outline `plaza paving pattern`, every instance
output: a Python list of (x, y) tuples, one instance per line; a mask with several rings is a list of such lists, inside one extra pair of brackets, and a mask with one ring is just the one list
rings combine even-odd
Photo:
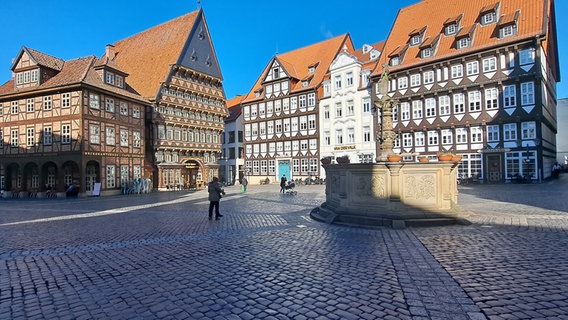
[(298, 186), (296, 196), (280, 195), (276, 185), (252, 185), (245, 194), (236, 187), (229, 187), (221, 203), (222, 220), (208, 221), (206, 191), (190, 192), (182, 191), (96, 198), (0, 200), (0, 319), (568, 319), (568, 175), (560, 179), (540, 184), (470, 185), (459, 186), (462, 214), (472, 224), (397, 230), (386, 228), (361, 228), (325, 224), (309, 219), (309, 212), (325, 200), (325, 186)]

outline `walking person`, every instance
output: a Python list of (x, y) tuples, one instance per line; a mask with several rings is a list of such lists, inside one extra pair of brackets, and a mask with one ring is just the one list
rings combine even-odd
[(242, 191), (246, 191), (247, 189), (248, 181), (246, 177), (243, 177), (241, 181), (242, 189)]
[(281, 193), (285, 193), (286, 188), (285, 190), (287, 180), (286, 175), (283, 175), (280, 182), (281, 189), (280, 190)]
[(219, 211), (219, 203), (222, 196), (226, 193), (222, 188), (218, 177), (213, 177), (212, 181), (208, 185), (208, 191), (209, 195), (208, 199), (210, 202), (208, 213), (209, 220), (212, 220), (213, 214), (213, 210), (215, 207), (215, 220), (219, 220), (222, 216)]
[(552, 169), (552, 177), (556, 179), (559, 178), (559, 174), (560, 174), (562, 168), (557, 161), (553, 166)]

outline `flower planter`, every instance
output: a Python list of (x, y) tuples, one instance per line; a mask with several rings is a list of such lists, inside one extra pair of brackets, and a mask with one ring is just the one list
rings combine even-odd
[(441, 161), (452, 161), (453, 156), (451, 155), (438, 155), (438, 160)]
[(460, 155), (454, 155), (451, 160), (453, 162), (460, 162), (462, 160), (462, 156)]
[(339, 157), (335, 159), (338, 164), (346, 164), (350, 163), (350, 161), (348, 157), (344, 156), (343, 157)]
[(390, 162), (399, 162), (403, 160), (402, 156), (395, 154), (391, 154), (393, 155), (388, 155), (387, 157), (387, 161)]
[(418, 160), (420, 162), (429, 162), (429, 158), (427, 157), (419, 157)]

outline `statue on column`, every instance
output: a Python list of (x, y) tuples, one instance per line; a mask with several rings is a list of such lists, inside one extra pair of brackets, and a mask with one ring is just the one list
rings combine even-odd
[(396, 134), (393, 130), (392, 114), (396, 101), (392, 99), (388, 96), (388, 88), (390, 79), (389, 75), (388, 64), (383, 64), (383, 71), (378, 83), (378, 95), (379, 100), (376, 101), (374, 106), (376, 111), (374, 121), (376, 124), (375, 139), (377, 156), (376, 161), (386, 161), (388, 154), (393, 153), (394, 142), (396, 138)]

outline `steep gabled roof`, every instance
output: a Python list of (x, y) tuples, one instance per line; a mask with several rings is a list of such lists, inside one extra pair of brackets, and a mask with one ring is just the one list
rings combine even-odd
[[(262, 89), (262, 84), (274, 61), (277, 60), (289, 76), (298, 80), (310, 80), (308, 86), (304, 87), (301, 81), (291, 82), (290, 92), (313, 89), (319, 86), (327, 73), (330, 65), (335, 57), (342, 49), (345, 44), (350, 52), (354, 51), (352, 42), (348, 33), (340, 36), (285, 53), (273, 57), (265, 68), (249, 93), (242, 102), (254, 101), (263, 97), (255, 97), (254, 93)], [(314, 74), (309, 74), (309, 67), (318, 64)]]
[(244, 97), (243, 95), (238, 95), (233, 98), (229, 100), (227, 100), (226, 104), (229, 111), (229, 115), (230, 116), (225, 119), (225, 123), (233, 121), (238, 118), (241, 114), (242, 109), (242, 105), (241, 103)]
[(161, 84), (166, 81), (171, 66), (177, 63), (192, 30), (198, 15), (202, 14), (202, 10), (197, 10), (184, 15), (144, 31), (115, 43), (116, 56), (115, 61), (120, 68), (130, 74), (129, 79), (129, 83), (144, 97), (151, 100), (155, 99)]
[(31, 59), (40, 66), (44, 67), (58, 71), (62, 70), (65, 62), (64, 60), (54, 57), (33, 49), (23, 46), (18, 56), (15, 60), (11, 70), (14, 71), (16, 66), (17, 61), (19, 60), (24, 52), (27, 52)]
[[(454, 55), (459, 55), (495, 46), (501, 46), (505, 44), (532, 38), (536, 36), (547, 36), (547, 18), (552, 9), (553, 0), (532, 0), (528, 1), (510, 0), (451, 0), (423, 0), (400, 10), (390, 32), (385, 45), (384, 54), (372, 75), (379, 75), (382, 71), (382, 65), (389, 62), (390, 57), (399, 53), (409, 43), (409, 34), (416, 30), (420, 30), (426, 26), (427, 28), (424, 34), (424, 39), (432, 39), (441, 34), (437, 46), (436, 55), (422, 59), (419, 52), (420, 46), (408, 46), (400, 65), (391, 67), (391, 70), (403, 69), (411, 66), (429, 63), (438, 59), (446, 59)], [(517, 35), (499, 39), (498, 23), (483, 25), (479, 24), (481, 13), (497, 9), (497, 20), (504, 16), (506, 20), (520, 10), (517, 19)], [(456, 35), (443, 35), (444, 26), (458, 21), (461, 28), (459, 35), (468, 35), (473, 32), (473, 42), (471, 47), (463, 49), (457, 49), (455, 45)]]

